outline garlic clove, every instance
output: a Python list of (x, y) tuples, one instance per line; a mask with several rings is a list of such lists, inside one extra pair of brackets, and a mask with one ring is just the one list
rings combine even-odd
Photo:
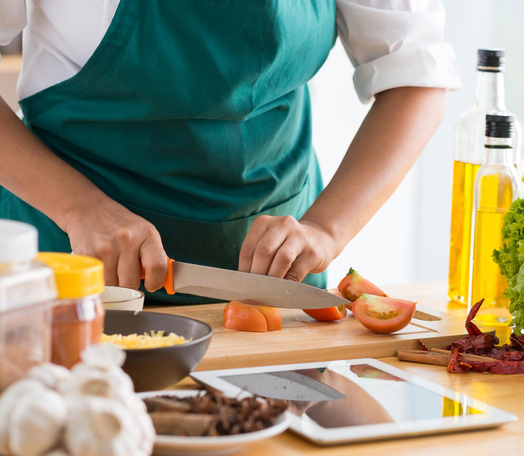
[(116, 346), (111, 344), (98, 344), (89, 346), (82, 352), (81, 356), (82, 362), (88, 366), (103, 369), (109, 369), (115, 367), (119, 367), (123, 366), (126, 356), (125, 351)]
[(147, 456), (151, 453), (153, 442), (146, 446), (139, 440), (142, 438), (137, 420), (133, 414), (129, 413), (128, 409), (119, 402), (115, 400), (87, 396), (83, 399), (71, 400), (70, 415), (65, 433), (65, 444), (67, 449), (72, 456)]
[(10, 418), (9, 429), (9, 445), (12, 453), (17, 456), (38, 456), (54, 447), (59, 443), (63, 429), (66, 423), (68, 413), (66, 403), (63, 397), (53, 390), (46, 389), (39, 391), (33, 391), (26, 394), (18, 400)]
[(28, 372), (27, 377), (38, 380), (44, 384), (47, 387), (53, 390), (57, 390), (62, 383), (69, 381), (72, 377), (71, 372), (65, 367), (50, 363), (44, 363), (34, 367)]
[(72, 369), (72, 381), (66, 383), (60, 386), (59, 391), (66, 395), (85, 395), (109, 398), (116, 398), (122, 395), (128, 395), (134, 393), (134, 386), (129, 376), (118, 367), (114, 367), (108, 370), (100, 369), (88, 366), (83, 363), (78, 363)]
[(35, 393), (38, 394), (45, 392), (45, 388), (39, 381), (32, 379), (23, 379), (9, 386), (0, 397), (0, 454), (5, 455), (10, 455), (12, 454), (9, 443), (10, 423), (13, 411), (19, 400), (26, 395)]

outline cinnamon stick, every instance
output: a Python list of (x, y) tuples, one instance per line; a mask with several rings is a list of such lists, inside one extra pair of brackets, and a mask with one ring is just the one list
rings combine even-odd
[[(422, 350), (401, 350), (397, 351), (397, 358), (402, 361), (415, 362), (433, 365), (448, 366), (452, 356), (452, 352), (445, 350), (432, 348), (429, 352)], [(493, 362), (492, 358), (476, 355), (459, 353), (459, 360), (467, 362), (474, 361)]]
[(446, 366), (448, 365), (451, 359), (451, 355), (437, 353), (430, 351), (430, 352), (422, 350), (398, 350), (397, 353), (397, 358), (402, 361), (414, 362), (433, 365)]
[[(150, 416), (157, 434), (168, 435), (195, 436), (201, 436), (210, 435), (210, 431), (215, 427), (219, 417), (214, 415), (204, 414), (194, 414), (179, 412), (151, 412)], [(213, 435), (217, 433), (211, 433)]]
[[(493, 361), (493, 358), (477, 355), (471, 354), (467, 354), (459, 353), (459, 357), (460, 355), (464, 360), (469, 361)], [(441, 349), (433, 348), (429, 350), (435, 353), (452, 355), (452, 351)]]

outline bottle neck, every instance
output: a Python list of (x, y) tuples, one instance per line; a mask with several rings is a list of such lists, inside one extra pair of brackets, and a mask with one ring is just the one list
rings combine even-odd
[(497, 165), (510, 167), (514, 166), (513, 161), (513, 138), (504, 138), (486, 137), (485, 150), (486, 148), (486, 165)]
[(478, 71), (476, 92), (475, 97), (475, 104), (488, 110), (506, 111), (505, 101), (504, 72), (498, 72)]

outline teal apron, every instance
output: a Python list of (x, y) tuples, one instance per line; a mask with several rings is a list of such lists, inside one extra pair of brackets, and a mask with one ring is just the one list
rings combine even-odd
[[(322, 190), (321, 176), (311, 142), (310, 98), (306, 84), (324, 63), (336, 37), (336, 0), (121, 0), (112, 22), (103, 40), (85, 66), (73, 77), (22, 100), (21, 105), (26, 125), (56, 154), (81, 172), (110, 197), (154, 224), (160, 233), (167, 254), (177, 260), (237, 270), (240, 247), (252, 221), (261, 214), (302, 216)], [(25, 221), (39, 228), (41, 250), (70, 252), (68, 236), (48, 218), (2, 188), (0, 199), (0, 217)], [(173, 303), (204, 302), (202, 298), (156, 292), (152, 298)], [(325, 274), (309, 275), (304, 282), (325, 288)]]

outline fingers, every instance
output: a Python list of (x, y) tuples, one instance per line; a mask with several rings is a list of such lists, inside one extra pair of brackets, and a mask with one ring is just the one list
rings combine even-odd
[(141, 265), (139, 255), (134, 251), (128, 249), (123, 251), (118, 259), (118, 262), (116, 270), (118, 277), (118, 286), (123, 287), (136, 289), (140, 286), (141, 280)]
[(251, 272), (253, 258), (255, 254), (255, 249), (259, 241), (265, 234), (268, 230), (270, 226), (270, 221), (268, 216), (260, 216), (254, 220), (245, 238), (239, 254), (239, 271), (244, 272)]
[(280, 247), (275, 254), (267, 275), (280, 278), (284, 278), (296, 260), (303, 248), (303, 241), (296, 236), (290, 235)]
[(322, 245), (326, 241), (326, 235), (316, 228), (309, 225), (303, 225), (291, 216), (278, 217), (262, 216), (255, 220), (245, 239), (240, 252), (239, 261), (239, 267), (240, 271), (272, 276), (301, 282), (309, 272), (322, 272), (333, 258), (326, 254), (326, 249)]
[(167, 256), (164, 250), (159, 235), (158, 237), (148, 238), (142, 245), (140, 249), (140, 261), (145, 271), (144, 287), (150, 292), (154, 292), (162, 287), (165, 281), (167, 273)]
[(91, 211), (86, 212), (83, 216), (72, 219), (68, 225), (68, 233), (72, 249), (76, 254), (87, 255), (100, 259), (104, 264), (104, 277), (106, 285), (126, 287), (137, 289), (140, 285), (142, 265), (145, 270), (145, 286), (148, 291), (155, 291), (162, 287), (166, 277), (167, 269), (167, 256), (163, 248), (160, 235), (153, 225), (110, 199), (107, 206), (96, 207)]
[(314, 259), (311, 255), (307, 255), (303, 254), (305, 255), (300, 255), (297, 259), (285, 274), (284, 279), (289, 280), (296, 282), (302, 282), (308, 273), (316, 269), (314, 265)]

